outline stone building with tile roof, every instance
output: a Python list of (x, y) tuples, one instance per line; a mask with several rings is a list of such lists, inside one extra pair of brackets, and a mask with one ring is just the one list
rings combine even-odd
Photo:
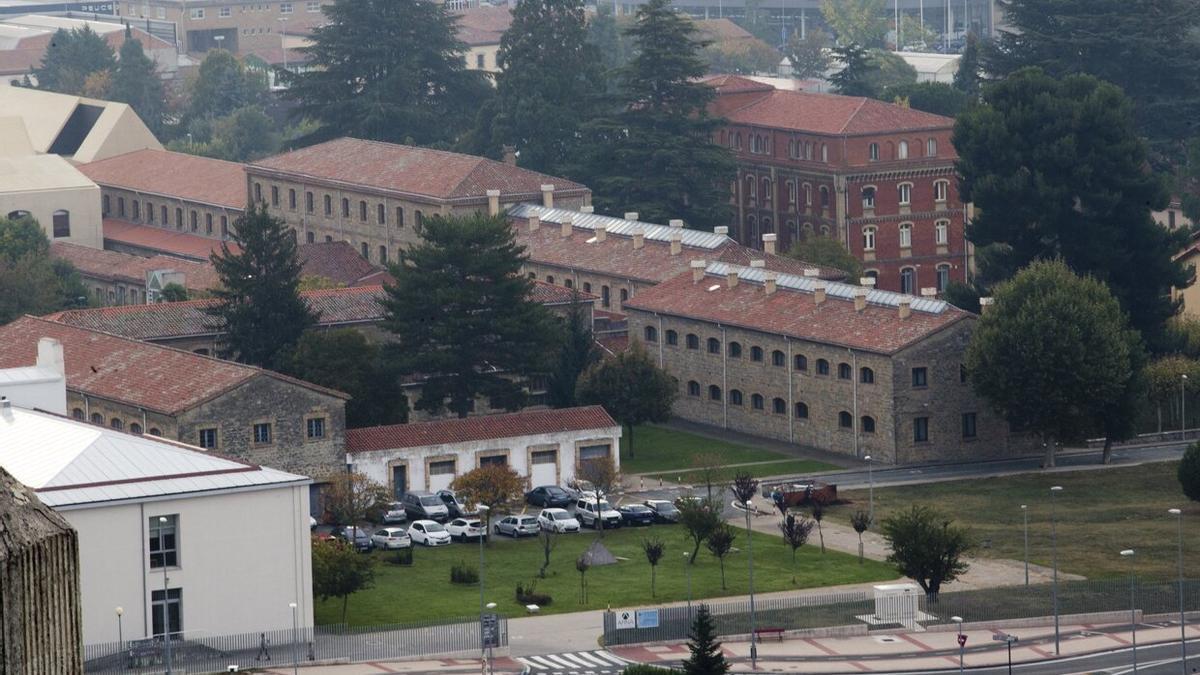
[(730, 148), (738, 164), (738, 180), (731, 185), (735, 212), (731, 235), (747, 245), (756, 246), (764, 233), (776, 233), (783, 250), (802, 239), (815, 236), (835, 237), (863, 262), (866, 274), (877, 278), (878, 287), (913, 294), (928, 286), (941, 292), (950, 281), (964, 281), (974, 260), (963, 228), (971, 206), (958, 199), (952, 119), (873, 99), (781, 90), (737, 76), (719, 76), (706, 80), (717, 92), (711, 111), (728, 122), (713, 140)]
[(962, 363), (976, 317), (932, 296), (916, 297), (754, 267), (697, 261), (690, 270), (639, 294), (626, 304), (630, 331), (680, 383), (681, 392), (673, 412), (685, 419), (859, 458), (871, 455), (874, 461), (901, 464), (945, 460), (968, 460), (1029, 450), (1027, 439), (1010, 435), (1007, 425), (970, 387)]
[(212, 265), (163, 255), (145, 257), (117, 251), (103, 250), (58, 241), (51, 243), (50, 252), (53, 257), (70, 262), (79, 274), (90, 295), (89, 301), (96, 305), (120, 305), (150, 302), (149, 277), (156, 273), (179, 283), (191, 293), (204, 293), (220, 285), (219, 279)]

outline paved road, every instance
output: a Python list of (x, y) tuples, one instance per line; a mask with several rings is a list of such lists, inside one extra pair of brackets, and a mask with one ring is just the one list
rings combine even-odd
[(566, 652), (517, 657), (516, 660), (529, 668), (530, 672), (551, 675), (618, 675), (630, 662), (605, 650), (590, 650), (592, 651)]
[[(1125, 675), (1133, 673), (1132, 649), (1126, 649), (1042, 662), (1014, 664), (1010, 672), (1022, 675)], [(1142, 675), (1178, 675), (1182, 673), (1179, 643), (1166, 643), (1137, 648), (1139, 666), (1136, 672)], [(1007, 675), (1010, 671), (1007, 666), (972, 668), (968, 671), (974, 675)], [(939, 670), (923, 671), (896, 671), (907, 675), (941, 675), (958, 672), (957, 667)], [(1200, 656), (1189, 658), (1187, 673), (1200, 673)], [(1189, 654), (1194, 653), (1198, 648), (1196, 641), (1189, 641)]]

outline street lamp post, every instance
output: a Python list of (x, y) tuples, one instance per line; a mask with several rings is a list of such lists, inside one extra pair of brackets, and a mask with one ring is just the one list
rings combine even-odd
[(746, 518), (749, 571), (750, 616), (751, 638), (750, 652), (753, 671), (757, 670), (756, 621), (754, 587), (754, 578), (752, 536), (750, 521), (751, 517), (752, 500), (747, 499), (743, 505)]
[(1181, 440), (1186, 440), (1186, 394), (1185, 396), (1186, 384), (1188, 378), (1187, 374), (1181, 374)]
[(1133, 673), (1138, 673), (1137, 650), (1137, 641), (1136, 600), (1136, 583), (1135, 568), (1133, 563), (1135, 551), (1130, 549), (1120, 551), (1120, 556), (1130, 559), (1130, 606), (1132, 647), (1133, 669)]
[(115, 608), (115, 612), (118, 623), (118, 636), (119, 650), (124, 651), (122, 618), (123, 614), (123, 607), (119, 606)]
[(686, 550), (683, 554), (685, 561), (685, 565), (687, 580), (687, 596), (688, 618), (690, 624), (692, 613), (692, 596), (691, 573), (690, 554)]
[(298, 656), (296, 650), (299, 639), (297, 603), (293, 602), (288, 604), (292, 612), (293, 624), (293, 639), (292, 650), (293, 669), (294, 675), (298, 674)]
[(873, 463), (871, 454), (864, 457), (868, 465), (869, 487), (869, 500), (868, 523), (868, 527), (874, 523), (873, 514)]
[[(489, 640), (487, 648), (487, 672), (494, 675), (493, 645)], [(493, 602), (489, 602), (485, 606), (489, 611), (494, 610), (497, 606), (497, 604)], [(496, 625), (498, 631), (498, 621)]]
[(486, 534), (489, 530), (488, 515), (491, 507), (484, 505), (477, 505), (480, 517), (479, 555), (480, 559), (479, 582), (479, 602), (480, 624), (481, 654), (481, 660), (485, 657), (487, 650), (483, 624), (485, 608), (484, 594), (485, 572), (485, 566), (484, 543)]
[(964, 672), (964, 663), (965, 641), (962, 629), (963, 618), (959, 616), (952, 616), (950, 619), (958, 624), (958, 630), (957, 639), (960, 648), (959, 669), (960, 673)]
[(1023, 519), (1024, 545), (1024, 566), (1025, 586), (1029, 587), (1029, 551), (1028, 528), (1028, 516), (1027, 505), (1023, 504), (1020, 507), (1022, 511)]
[(1173, 507), (1167, 513), (1176, 516), (1178, 525), (1178, 574), (1181, 644), (1181, 654), (1182, 672), (1187, 675), (1186, 621), (1185, 608), (1183, 550), (1182, 510)]
[(1062, 491), (1062, 486), (1052, 486), (1050, 499), (1052, 516), (1052, 550), (1053, 572), (1052, 597), (1054, 620), (1055, 646), (1055, 654), (1060, 656), (1060, 632), (1059, 617), (1058, 584), (1056, 528), (1056, 517), (1055, 494)]

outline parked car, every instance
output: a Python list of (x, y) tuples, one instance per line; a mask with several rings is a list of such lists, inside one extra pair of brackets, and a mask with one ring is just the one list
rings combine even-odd
[(314, 529), (318, 526), (318, 522), (316, 518), (312, 516), (310, 516), (310, 530)]
[(642, 504), (634, 504), (621, 505), (618, 509), (622, 520), (622, 524), (627, 525), (649, 525), (653, 523), (655, 519), (654, 511)]
[(597, 493), (594, 485), (588, 481), (580, 479), (576, 479), (568, 482), (564, 489), (575, 500), (587, 498), (596, 498)]
[(408, 534), (414, 544), (418, 543), (427, 546), (449, 545), (451, 541), (451, 536), (441, 524), (431, 520), (417, 520), (409, 526)]
[(401, 500), (408, 518), (415, 520), (433, 520), (439, 522), (444, 522), (450, 519), (448, 508), (439, 497), (431, 493), (414, 491), (406, 493)]
[(465, 541), (469, 539), (476, 539), (486, 536), (486, 529), (479, 519), (473, 518), (457, 518), (446, 524), (446, 529), (452, 539), (460, 541)]
[(496, 534), (504, 534), (515, 538), (523, 536), (536, 536), (539, 531), (538, 519), (532, 516), (522, 516), (510, 515), (501, 519), (494, 525), (493, 529)]
[(379, 528), (371, 535), (371, 539), (375, 547), (388, 550), (395, 549), (407, 548), (411, 547), (412, 543), (410, 536), (402, 528), (392, 527)]
[(647, 500), (643, 504), (654, 512), (654, 521), (657, 523), (671, 524), (678, 523), (680, 514), (679, 509), (669, 501), (663, 500)]
[(580, 522), (567, 511), (561, 508), (548, 508), (542, 510), (537, 519), (538, 524), (541, 529), (558, 533), (577, 532), (580, 530)]
[(573, 499), (570, 493), (560, 487), (552, 485), (537, 486), (526, 494), (526, 500), (529, 504), (546, 508), (564, 508), (568, 506), (572, 503)]
[(388, 506), (383, 518), (385, 523), (403, 522), (407, 520), (407, 514), (403, 503), (399, 502), (391, 502)]
[(335, 537), (342, 539), (351, 545), (357, 552), (370, 552), (374, 546), (369, 530), (359, 527), (352, 526), (338, 529), (333, 533)]
[(453, 490), (443, 489), (435, 493), (436, 495), (447, 508), (449, 518), (458, 518), (477, 515), (479, 511), (471, 511), (460, 501)]
[(604, 528), (615, 528), (620, 526), (622, 519), (621, 514), (612, 508), (606, 500), (597, 501), (594, 497), (587, 497), (576, 500), (576, 517), (582, 525), (599, 529), (599, 524), (602, 520)]

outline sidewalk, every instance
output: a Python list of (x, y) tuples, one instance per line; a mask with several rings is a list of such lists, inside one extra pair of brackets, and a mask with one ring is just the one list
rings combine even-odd
[[(481, 659), (452, 658), (405, 661), (378, 661), (352, 664), (312, 665), (300, 664), (299, 671), (308, 675), (377, 675), (383, 673), (429, 673), (466, 674), (483, 672)], [(494, 672), (498, 675), (515, 675), (523, 672), (524, 666), (513, 659), (506, 657), (494, 657), (493, 662)], [(292, 665), (273, 667), (258, 671), (267, 675), (290, 675), (295, 671)]]

